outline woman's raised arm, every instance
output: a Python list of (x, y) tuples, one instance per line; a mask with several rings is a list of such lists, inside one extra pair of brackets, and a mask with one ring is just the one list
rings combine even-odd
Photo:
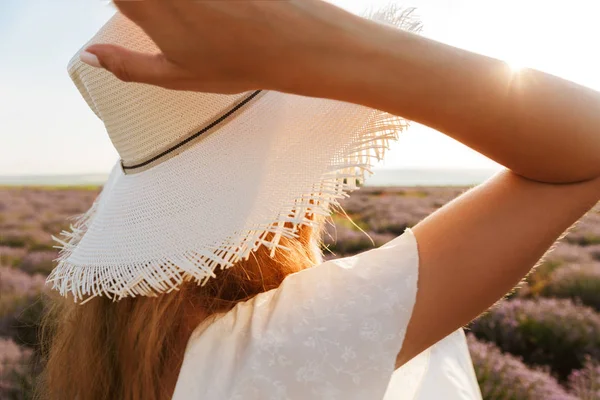
[[(321, 0), (206, 2), (151, 0), (140, 2), (117, 0), (116, 4), (123, 13), (143, 28), (164, 53), (157, 55), (141, 55), (111, 46), (95, 45), (89, 48), (104, 66), (123, 80), (144, 82), (176, 89), (221, 92), (238, 92), (254, 89), (269, 89), (341, 100), (370, 106), (428, 125), (459, 141), (525, 177), (542, 182), (567, 183), (588, 180), (600, 175), (600, 94), (582, 86), (536, 70), (512, 71), (504, 62), (460, 49), (358, 17)], [(91, 63), (99, 62), (89, 54), (83, 56)]]

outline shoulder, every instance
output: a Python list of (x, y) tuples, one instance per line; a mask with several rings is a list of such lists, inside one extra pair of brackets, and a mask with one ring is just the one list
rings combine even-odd
[[(315, 267), (288, 276), (279, 288), (259, 295), (247, 302), (241, 303), (228, 313), (220, 316), (190, 341), (182, 369), (198, 372), (203, 367), (194, 364), (208, 363), (207, 357), (214, 357), (212, 367), (217, 363), (229, 376), (228, 380), (223, 376), (213, 378), (226, 381), (227, 398), (236, 398), (235, 393), (244, 394), (243, 399), (264, 398), (265, 393), (282, 393), (282, 398), (324, 398), (321, 393), (339, 393), (340, 398), (351, 399), (382, 397), (395, 367), (395, 359), (401, 348), (416, 296), (418, 273), (418, 258), (416, 238), (408, 228), (402, 235), (380, 247), (354, 256), (327, 261)], [(247, 393), (257, 393), (254, 398)]]

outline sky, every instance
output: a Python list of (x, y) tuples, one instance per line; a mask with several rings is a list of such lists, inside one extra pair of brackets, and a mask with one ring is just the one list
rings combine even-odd
[[(0, 175), (90, 174), (108, 172), (118, 157), (107, 136), (103, 124), (91, 111), (72, 83), (66, 71), (67, 62), (115, 12), (104, 0), (1, 0), (0, 5)], [(598, 47), (595, 42), (600, 36), (600, 25), (597, 20), (600, 4), (597, 0), (501, 0), (408, 0), (394, 2), (407, 7), (415, 7), (424, 25), (423, 35), (451, 45), (505, 60), (516, 67), (525, 66), (539, 69), (596, 89), (600, 91), (600, 58), (593, 49)], [(501, 168), (497, 164), (445, 135), (414, 123), (392, 147), (385, 160), (378, 168)], [(390, 0), (330, 0), (354, 13), (360, 13), (370, 6), (387, 5)]]

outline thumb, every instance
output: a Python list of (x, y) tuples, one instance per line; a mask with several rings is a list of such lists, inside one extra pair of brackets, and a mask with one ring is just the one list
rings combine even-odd
[(142, 53), (124, 48), (120, 46), (108, 44), (99, 44), (88, 47), (81, 53), (80, 58), (83, 62), (95, 67), (103, 68), (115, 75), (119, 79), (125, 82), (133, 82), (146, 83), (161, 86), (169, 86), (167, 83), (175, 81), (180, 72), (178, 68), (167, 60), (162, 53), (154, 54)]

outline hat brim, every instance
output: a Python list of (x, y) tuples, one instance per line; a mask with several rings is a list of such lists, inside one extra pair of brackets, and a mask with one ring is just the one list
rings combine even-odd
[[(216, 131), (201, 137), (183, 152), (140, 173), (125, 174), (117, 162), (96, 202), (59, 240), (62, 247), (58, 263), (47, 279), (62, 295), (71, 293), (76, 300), (102, 295), (117, 299), (128, 296), (153, 295), (171, 291), (185, 281), (193, 280), (201, 284), (213, 277), (215, 268), (229, 268), (263, 244), (276, 252), (281, 237), (295, 237), (299, 225), (313, 225), (310, 214), (329, 215), (331, 206), (364, 181), (365, 175), (406, 126), (405, 119), (359, 105), (267, 91), (231, 121)], [(268, 232), (275, 233), (266, 241)]]

